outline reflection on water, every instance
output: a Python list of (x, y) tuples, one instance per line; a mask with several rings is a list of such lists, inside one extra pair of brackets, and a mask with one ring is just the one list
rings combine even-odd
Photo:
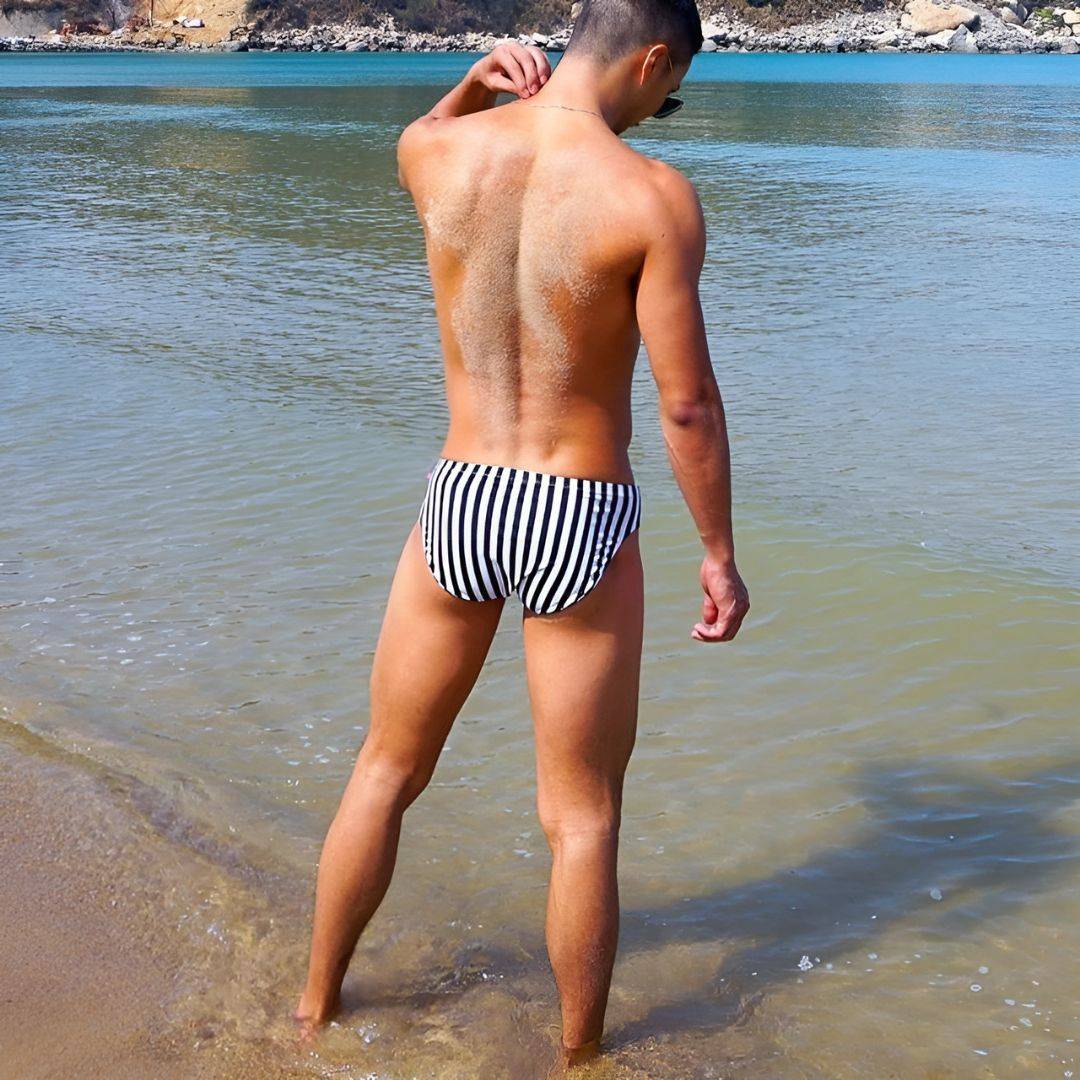
[[(649, 603), (640, 732), (627, 788), (621, 870), (625, 916), (609, 1026), (615, 1076), (1065, 1075), (1074, 1069), (1077, 819), (1076, 664), (1077, 251), (1079, 88), (1056, 57), (701, 57), (679, 117), (632, 133), (636, 146), (677, 163), (699, 188), (711, 233), (702, 295), (733, 440), (739, 563), (754, 596), (754, 614), (732, 648), (703, 650), (687, 639), (698, 602), (694, 538), (667, 472), (645, 363), (635, 383), (635, 469), (647, 497), (643, 536)], [(435, 324), (418, 223), (394, 176), (393, 137), (467, 57), (317, 57), (15, 58), (0, 71), (4, 309), (0, 319), (0, 469), (7, 498), (0, 526), (0, 678), (21, 722), (136, 779), (121, 791), (163, 833), (220, 867), (191, 918), (212, 990), (199, 1002), (221, 1040), (260, 1041), (302, 972), (311, 865), (366, 725), (366, 679), (388, 581), (438, 447), (443, 420)], [(541, 933), (548, 855), (535, 818), (532, 751), (516, 617), (507, 613), (482, 681), (455, 728), (431, 787), (409, 814), (398, 874), (347, 986), (348, 1011), (311, 1063), (398, 1075), (540, 1075), (557, 1017)], [(224, 949), (245, 982), (219, 979)]]

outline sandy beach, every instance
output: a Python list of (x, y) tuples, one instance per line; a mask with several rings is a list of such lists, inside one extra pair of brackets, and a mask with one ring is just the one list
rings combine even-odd
[(158, 1077), (283, 1077), (307, 1075), (284, 1060), (283, 1048), (236, 1042), (216, 1028), (204, 1009), (191, 1004), (207, 997), (206, 952), (177, 915), (197, 909), (212, 873), (195, 854), (158, 835), (150, 822), (130, 808), (130, 787), (124, 780), (6, 725), (0, 740), (0, 803), (4, 808), (4, 827), (0, 834), (0, 954), (4, 959), (4, 980), (0, 1008), (0, 1074), (9, 1077), (106, 1076), (113, 1080)]

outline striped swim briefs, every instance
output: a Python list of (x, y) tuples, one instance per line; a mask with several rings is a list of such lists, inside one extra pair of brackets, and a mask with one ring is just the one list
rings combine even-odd
[(504, 598), (516, 591), (524, 606), (535, 614), (553, 614), (583, 599), (593, 589), (623, 541), (639, 527), (642, 497), (637, 485), (557, 476), (529, 470), (440, 458), (432, 471), (419, 517), (426, 561), (436, 581), (444, 590), (462, 599), (478, 601)]

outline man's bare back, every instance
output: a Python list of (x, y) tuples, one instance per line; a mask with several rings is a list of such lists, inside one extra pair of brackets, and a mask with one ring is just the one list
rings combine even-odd
[(670, 215), (665, 188), (687, 183), (672, 168), (631, 150), (597, 115), (521, 101), (457, 118), (435, 119), (413, 131), (400, 148), (402, 170), (423, 225), (444, 354), (451, 421), (444, 453), (462, 459), (516, 465), (569, 475), (624, 482), (631, 480), (627, 451), (631, 436), (630, 382), (641, 340), (635, 310), (637, 286), (650, 234)]
[[(536, 741), (537, 814), (553, 855), (545, 934), (562, 1010), (561, 1063), (572, 1065), (598, 1053), (618, 936), (617, 852), (623, 781), (635, 739), (645, 590), (637, 535), (641, 502), (626, 453), (631, 438), (630, 385), (636, 356), (644, 340), (659, 393), (662, 425), (674, 471), (703, 541), (702, 616), (691, 633), (699, 641), (729, 641), (750, 605), (734, 562), (726, 431), (696, 288), (705, 250), (701, 209), (692, 185), (674, 169), (636, 154), (617, 134), (661, 109), (702, 42), (694, 0), (585, 0), (569, 49), (554, 76), (541, 50), (517, 45), (495, 49), (427, 114), (407, 127), (398, 145), (399, 181), (412, 193), (424, 229), (443, 348), (450, 426), (395, 573), (371, 673), (371, 723), (320, 860), (308, 979), (295, 1015), (308, 1034), (333, 1015), (354, 947), (390, 884), (404, 812), (426, 788), (456, 716), (473, 689), (511, 592), (520, 595), (526, 672)], [(500, 90), (519, 99), (495, 109)]]

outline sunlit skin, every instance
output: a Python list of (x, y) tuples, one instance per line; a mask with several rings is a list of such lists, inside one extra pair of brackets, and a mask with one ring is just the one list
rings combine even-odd
[[(633, 151), (617, 136), (652, 115), (687, 72), (659, 42), (607, 63), (570, 51), (553, 72), (544, 53), (534, 47), (503, 45), (475, 63), (461, 83), (403, 132), (398, 145), (399, 181), (413, 197), (424, 231), (443, 352), (450, 419), (442, 456), (600, 480), (630, 483), (631, 377), (643, 341), (658, 391), (662, 428), (674, 474), (702, 539), (702, 612), (689, 631), (697, 642), (731, 642), (749, 609), (748, 593), (736, 567), (732, 534), (729, 452), (723, 405), (711, 364), (697, 287), (705, 250), (704, 222), (695, 188), (676, 169)], [(598, 1053), (618, 938), (617, 854), (623, 783), (636, 732), (644, 592), (637, 534), (623, 543), (593, 592), (558, 615), (523, 614), (525, 660), (536, 741), (538, 813), (553, 856), (545, 933), (563, 1015), (559, 1067), (576, 1065)], [(355, 945), (390, 883), (404, 811), (426, 788), (452, 724), (480, 672), (505, 602), (459, 600), (434, 582), (414, 526), (397, 565), (372, 669), (370, 728), (325, 843), (319, 868), (308, 980), (294, 1015), (307, 1036), (332, 1017)], [(514, 97), (496, 108), (498, 92)]]

